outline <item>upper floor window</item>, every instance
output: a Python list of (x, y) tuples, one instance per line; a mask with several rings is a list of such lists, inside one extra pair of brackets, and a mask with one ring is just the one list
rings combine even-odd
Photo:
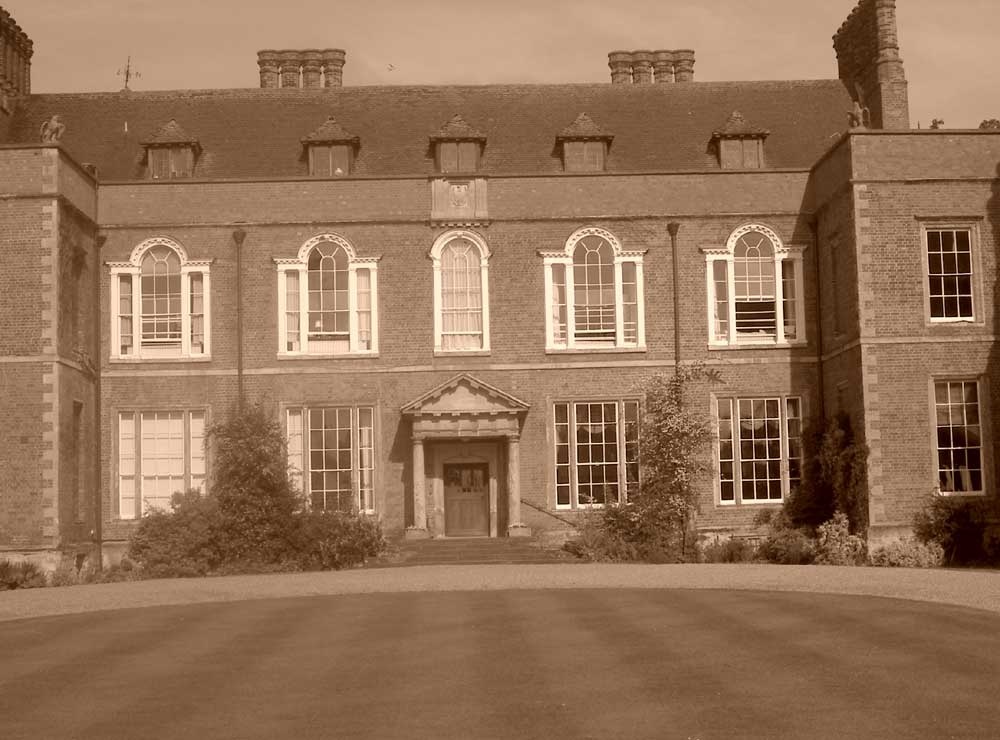
[(547, 349), (643, 348), (645, 344), (643, 294), (643, 257), (646, 251), (625, 251), (615, 236), (604, 229), (589, 227), (577, 231), (568, 240), (565, 249), (559, 252), (544, 252)]
[(189, 260), (183, 246), (169, 238), (157, 237), (143, 242), (134, 249), (127, 263), (108, 263), (111, 271), (111, 357), (125, 359), (148, 359), (182, 357), (207, 357), (210, 353), (210, 306), (208, 298), (210, 291), (209, 260)]
[(355, 152), (360, 143), (360, 139), (343, 128), (334, 118), (330, 117), (309, 135), (301, 140), (307, 152), (310, 175), (316, 177), (339, 177), (349, 175), (353, 169)]
[(973, 258), (972, 250), (973, 230), (968, 227), (935, 227), (923, 227), (927, 264), (929, 313), (932, 322), (974, 321), (974, 311)]
[(604, 131), (585, 113), (581, 113), (572, 123), (560, 132), (556, 139), (562, 150), (564, 170), (568, 172), (604, 172), (607, 150), (614, 138), (612, 134)]
[(475, 233), (463, 230), (445, 233), (436, 240), (430, 255), (433, 262), (435, 351), (489, 351), (489, 301), (488, 262), (490, 253), (484, 240)]
[(199, 141), (186, 133), (176, 120), (171, 119), (147, 140), (141, 143), (145, 150), (147, 176), (151, 179), (166, 179), (191, 177), (194, 172), (195, 162), (200, 150)]
[(377, 351), (377, 258), (360, 258), (347, 240), (335, 234), (324, 234), (308, 240), (300, 249), (297, 258), (275, 260), (278, 272), (279, 354), (294, 355), (314, 354), (331, 355), (373, 353)]
[(460, 115), (456, 114), (437, 132), (430, 137), (434, 151), (436, 168), (439, 173), (473, 173), (479, 170), (481, 152), (487, 137), (468, 124)]
[(805, 343), (802, 246), (785, 245), (774, 231), (762, 225), (750, 224), (733, 231), (725, 249), (703, 249), (707, 259), (707, 286), (711, 345), (761, 344), (796, 344)]

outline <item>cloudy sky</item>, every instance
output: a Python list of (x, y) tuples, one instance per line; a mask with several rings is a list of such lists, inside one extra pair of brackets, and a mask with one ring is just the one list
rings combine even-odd
[[(468, 0), (289, 0), (269, 3), (251, 0), (0, 0), (34, 41), (32, 80), (34, 92), (108, 91), (122, 88), (122, 78), (115, 75), (129, 56), (141, 76), (130, 84), (135, 90), (258, 86), (256, 51), (263, 48), (345, 48), (345, 85), (523, 82), (608, 82), (607, 52), (616, 49), (695, 48), (697, 81), (832, 78), (837, 72), (831, 37), (856, 0)], [(933, 118), (943, 118), (948, 128), (971, 128), (985, 118), (1000, 118), (1000, 6), (997, 0), (897, 0), (900, 45), (909, 84), (912, 122), (927, 127)]]

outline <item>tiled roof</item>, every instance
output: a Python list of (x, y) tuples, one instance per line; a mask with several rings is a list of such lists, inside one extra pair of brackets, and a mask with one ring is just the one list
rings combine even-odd
[(359, 143), (359, 137), (350, 133), (345, 129), (331, 116), (321, 125), (311, 133), (300, 141), (304, 143)]
[(172, 118), (197, 138), (202, 148), (197, 175), (204, 178), (239, 178), (307, 176), (308, 164), (301, 156), (301, 137), (330, 115), (361, 139), (353, 172), (361, 176), (430, 175), (435, 168), (427, 137), (458, 111), (487, 137), (481, 165), (486, 175), (541, 173), (562, 174), (562, 162), (554, 141), (569, 117), (582, 110), (616, 136), (606, 163), (607, 172), (710, 170), (720, 167), (710, 144), (714, 131), (735, 109), (768, 131), (768, 165), (775, 168), (810, 168), (845, 128), (852, 99), (838, 80), (764, 82), (702, 82), (638, 85), (591, 84), (404, 87), (351, 87), (311, 90), (256, 89), (28, 95), (19, 106), (11, 122), (9, 143), (37, 143), (39, 124), (58, 112), (67, 127), (60, 143), (80, 162), (94, 163), (102, 180), (142, 179), (143, 141)]
[(188, 144), (197, 144), (197, 139), (187, 134), (175, 119), (171, 119), (150, 137), (144, 141), (139, 143), (144, 146), (153, 145)]
[(613, 135), (604, 131), (584, 112), (580, 114), (572, 123), (561, 131), (556, 138), (559, 140), (579, 140), (594, 139), (609, 140), (613, 139)]
[(471, 126), (464, 120), (460, 114), (455, 114), (444, 126), (435, 133), (430, 136), (431, 140), (486, 140), (486, 136)]
[(730, 116), (722, 128), (716, 129), (713, 133), (713, 138), (767, 137), (770, 132), (767, 130), (750, 124), (739, 111), (734, 111)]

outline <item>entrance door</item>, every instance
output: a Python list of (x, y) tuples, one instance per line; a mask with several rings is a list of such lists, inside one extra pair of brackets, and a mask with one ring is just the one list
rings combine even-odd
[(445, 510), (445, 534), (449, 536), (489, 536), (489, 465), (485, 463), (445, 463), (443, 467)]

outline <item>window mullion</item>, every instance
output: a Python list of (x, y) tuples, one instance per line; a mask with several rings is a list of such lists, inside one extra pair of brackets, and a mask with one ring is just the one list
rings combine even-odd
[(364, 512), (364, 507), (361, 499), (360, 478), (360, 409), (353, 406), (350, 411), (351, 461), (351, 480), (352, 496), (354, 497), (355, 513)]
[(369, 267), (369, 283), (370, 323), (370, 352), (378, 352), (379, 348), (378, 326), (379, 322), (378, 309), (377, 270), (377, 265), (373, 262)]
[(742, 493), (742, 461), (741, 436), (742, 428), (740, 413), (740, 404), (738, 398), (729, 399), (730, 407), (730, 420), (733, 430), (732, 438), (733, 442), (733, 456), (734, 504), (743, 504)]
[(348, 268), (348, 305), (349, 327), (349, 352), (353, 353), (358, 351), (358, 342), (357, 291), (357, 269), (355, 264), (351, 263)]
[(617, 410), (616, 428), (618, 451), (618, 503), (621, 504), (625, 502), (627, 485), (626, 464), (625, 429), (625, 402), (620, 400), (616, 402)]
[[(637, 304), (636, 308), (637, 330), (637, 344), (640, 348), (645, 346), (644, 298), (644, 289), (643, 262), (640, 260), (635, 261), (636, 297)], [(675, 285), (674, 290), (679, 289)]]
[(137, 519), (141, 516), (142, 508), (142, 502), (144, 494), (142, 483), (143, 479), (142, 458), (143, 454), (142, 441), (142, 422), (143, 414), (140, 412), (134, 412), (134, 418), (133, 429), (134, 437), (133, 441), (135, 457), (133, 466), (135, 478), (134, 483), (134, 488), (133, 509), (132, 518)]
[(308, 344), (309, 312), (308, 314), (309, 302), (309, 292), (308, 271), (306, 265), (304, 264), (298, 267), (299, 279), (299, 331), (300, 337), (299, 346), (301, 352), (307, 353), (309, 349)]
[(621, 261), (616, 258), (613, 265), (614, 273), (615, 311), (615, 346), (620, 347), (624, 344), (624, 295), (622, 281), (622, 272)]
[(141, 358), (142, 352), (142, 346), (141, 342), (142, 330), (141, 297), (140, 293), (141, 277), (137, 271), (131, 274), (132, 286), (132, 311), (133, 319), (132, 323), (133, 343), (133, 355)]
[(191, 288), (190, 283), (192, 274), (182, 267), (181, 272), (181, 355), (187, 357), (191, 355), (191, 321), (190, 304)]
[(571, 402), (567, 404), (568, 408), (567, 418), (569, 423), (568, 433), (570, 460), (570, 507), (573, 509), (579, 509), (578, 475), (576, 415), (576, 404)]
[(435, 351), (441, 351), (444, 345), (442, 334), (443, 327), (442, 314), (443, 306), (441, 265), (440, 258), (434, 260), (433, 269), (434, 325), (434, 347)]
[(490, 350), (490, 325), (488, 267), (488, 262), (486, 256), (481, 256), (480, 275), (480, 279), (481, 289), (480, 293), (481, 313), (481, 348), (484, 350)]
[(556, 347), (555, 334), (554, 289), (553, 281), (554, 277), (551, 263), (544, 263), (545, 276), (544, 287), (544, 302), (545, 308), (544, 312), (546, 339), (547, 347), (552, 348)]
[(278, 293), (277, 297), (278, 315), (278, 325), (279, 353), (283, 353), (287, 352), (287, 326), (288, 322), (287, 315), (287, 271), (278, 269)]
[(774, 262), (775, 307), (776, 339), (777, 344), (786, 342), (784, 328), (784, 287), (783, 260), (776, 255)]
[(565, 283), (567, 314), (567, 348), (571, 348), (575, 347), (575, 297), (574, 272), (574, 266), (571, 259), (565, 262)]
[(795, 281), (794, 288), (795, 292), (794, 296), (796, 313), (796, 321), (795, 332), (796, 340), (805, 341), (806, 337), (804, 285), (804, 262), (802, 256), (800, 255), (793, 260), (793, 273)]
[(727, 302), (728, 318), (727, 322), (728, 336), (728, 343), (735, 344), (737, 340), (736, 323), (736, 304), (734, 259), (731, 254), (726, 261), (726, 273), (728, 298)]

